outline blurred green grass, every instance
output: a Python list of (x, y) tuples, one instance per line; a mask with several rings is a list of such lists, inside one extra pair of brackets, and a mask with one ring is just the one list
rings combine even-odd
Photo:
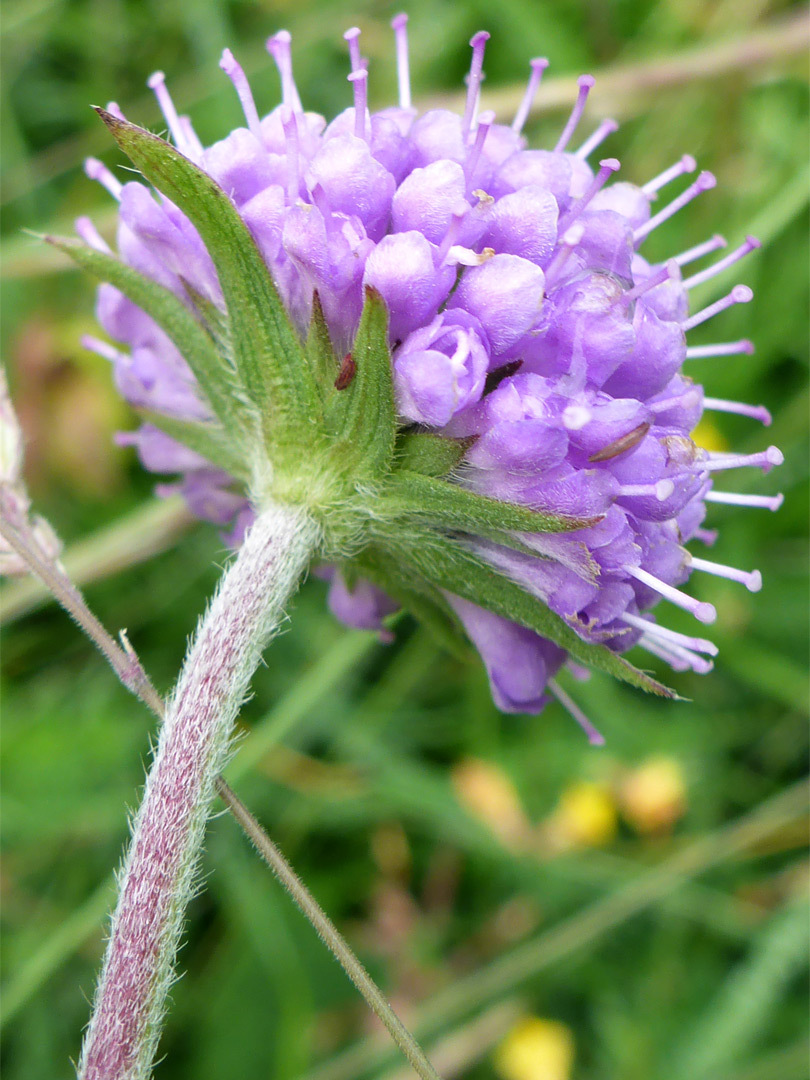
[[(737, 449), (779, 444), (787, 463), (770, 477), (739, 475), (733, 489), (785, 491), (780, 513), (713, 507), (718, 560), (763, 570), (765, 589), (755, 597), (726, 581), (696, 579), (700, 595), (718, 606), (718, 664), (711, 676), (677, 675), (678, 705), (653, 701), (597, 677), (575, 687), (577, 699), (608, 736), (607, 750), (593, 751), (558, 707), (538, 718), (498, 716), (479, 668), (464, 668), (406, 622), (392, 647), (340, 628), (324, 608), (324, 587), (312, 579), (298, 596), (289, 632), (272, 646), (244, 714), (246, 736), (230, 770), (233, 781), (405, 1015), (439, 1043), (456, 1033), (455, 1076), (493, 1080), (490, 1047), (520, 1010), (564, 1021), (574, 1033), (579, 1080), (703, 1077), (714, 1080), (798, 1080), (806, 1074), (806, 858), (801, 781), (807, 761), (807, 208), (808, 86), (803, 56), (756, 64), (757, 43), (802, 7), (765, 0), (641, 0), (439, 5), (420, 0), (410, 4), (413, 82), (418, 98), (458, 92), (468, 61), (467, 40), (482, 25), (491, 31), (484, 93), (500, 100), (521, 85), (531, 55), (549, 55), (554, 77), (605, 71), (588, 110), (590, 123), (615, 111), (624, 124), (610, 144), (628, 178), (644, 181), (687, 151), (718, 174), (719, 187), (659, 231), (654, 256), (681, 250), (719, 230), (734, 244), (751, 230), (766, 242), (738, 275), (757, 290), (754, 303), (718, 318), (700, 340), (752, 336), (757, 355), (691, 364), (712, 395), (766, 403), (775, 420), (767, 434), (736, 417), (714, 416), (716, 433)], [(294, 4), (8, 0), (2, 28), (4, 205), (3, 345), (29, 441), (29, 481), (39, 509), (70, 542), (118, 521), (150, 500), (151, 480), (108, 442), (113, 429), (133, 422), (109, 388), (108, 371), (77, 344), (92, 327), (93, 288), (19, 230), (66, 230), (79, 212), (110, 222), (106, 199), (80, 172), (87, 152), (118, 162), (87, 105), (116, 98), (128, 116), (159, 129), (159, 113), (143, 85), (151, 70), (164, 69), (175, 97), (210, 142), (239, 121), (237, 105), (216, 64), (226, 43), (244, 61), (265, 108), (275, 103), (278, 86), (261, 42), (282, 25), (293, 32), (297, 80), (307, 105), (330, 115), (349, 103), (342, 30), (361, 25), (374, 106), (393, 100), (395, 83), (387, 4), (304, 1)], [(102, 916), (147, 759), (152, 720), (121, 688), (61, 613), (48, 606), (15, 621), (4, 634), (3, 785), (4, 1076), (30, 1080), (71, 1074), (103, 944)], [(388, 1075), (396, 1059), (345, 1046), (370, 1030), (361, 1005), (335, 965), (224, 816), (211, 823), (204, 891), (194, 904), (157, 1077), (336, 1080)], [(677, 763), (686, 779), (685, 813), (670, 831), (644, 835), (624, 821), (603, 849), (515, 848), (459, 799), (460, 764), (473, 758), (498, 767), (531, 825), (547, 822), (562, 793), (577, 781), (597, 782), (612, 794), (636, 765), (661, 755)], [(168, 689), (225, 554), (213, 530), (197, 525), (160, 554), (86, 586), (91, 605), (110, 628), (125, 626), (158, 686)], [(632, 76), (649, 62), (748, 41), (736, 69), (656, 87)], [(563, 118), (551, 80), (546, 106), (528, 130), (534, 145), (548, 145)], [(474, 1026), (500, 1000), (510, 1006), (486, 1029)]]

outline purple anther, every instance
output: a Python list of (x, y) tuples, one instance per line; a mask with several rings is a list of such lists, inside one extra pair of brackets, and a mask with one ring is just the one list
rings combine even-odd
[(597, 193), (604, 185), (613, 173), (620, 169), (620, 162), (614, 158), (600, 160), (600, 169), (586, 191), (578, 201), (570, 208), (568, 212), (560, 221), (558, 227), (558, 232), (566, 231), (588, 205)]
[(753, 297), (753, 291), (747, 285), (737, 285), (724, 297), (693, 315), (681, 325), (685, 333), (735, 304), (750, 302)]
[(727, 412), (749, 417), (760, 421), (765, 426), (771, 426), (772, 418), (768, 410), (762, 405), (750, 405), (734, 401), (704, 396), (703, 403), (704, 408), (711, 411)]
[(266, 43), (266, 48), (276, 64), (281, 80), (282, 100), (295, 114), (303, 111), (301, 102), (293, 76), (291, 52), (291, 36), (288, 31), (282, 30), (269, 38)]
[(748, 339), (742, 339), (734, 342), (720, 343), (703, 346), (689, 347), (686, 352), (686, 360), (743, 354), (752, 355), (755, 351), (755, 345)]
[(116, 200), (119, 200), (123, 185), (117, 180), (106, 166), (102, 162), (95, 158), (90, 157), (84, 160), (84, 170), (89, 179), (99, 182)]
[(549, 60), (545, 58), (535, 58), (530, 61), (531, 72), (523, 99), (517, 111), (511, 126), (515, 133), (520, 133), (529, 115), (538, 88), (544, 72), (549, 65)]
[(619, 124), (614, 119), (606, 118), (600, 124), (590, 137), (583, 143), (575, 153), (576, 157), (585, 161), (588, 157), (605, 139), (618, 130)]
[(761, 242), (753, 236), (748, 236), (743, 244), (716, 263), (684, 280), (683, 285), (685, 289), (690, 289), (712, 278), (740, 260), (753, 251), (761, 247)]
[(258, 113), (248, 80), (241, 66), (234, 57), (230, 49), (226, 48), (223, 51), (219, 66), (232, 82), (239, 98), (249, 129), (262, 145), (263, 143), (262, 132)]
[(698, 195), (716, 186), (716, 178), (711, 172), (705, 171), (700, 173), (695, 181), (680, 195), (645, 223), (633, 231), (634, 241), (637, 247), (653, 230), (680, 210)]
[(352, 84), (354, 96), (354, 133), (356, 137), (366, 140), (367, 87), (368, 71), (361, 67), (353, 71), (347, 78)]
[(576, 101), (569, 118), (554, 149), (555, 154), (565, 150), (579, 122), (584, 111), (588, 96), (595, 83), (594, 77), (586, 74), (579, 77), (577, 81), (579, 89)]
[(698, 570), (741, 583), (751, 592), (759, 592), (762, 587), (762, 577), (759, 570), (754, 570), (749, 572), (692, 556), (690, 565), (692, 569)]
[(109, 101), (105, 107), (106, 111), (115, 117), (120, 120), (125, 121), (126, 119), (118, 103), (114, 101)]
[(391, 26), (395, 33), (399, 101), (400, 109), (411, 109), (411, 99), (407, 29), (408, 16), (404, 13), (400, 13), (391, 20)]
[(692, 614), (702, 623), (709, 624), (716, 621), (717, 613), (713, 605), (707, 602), (701, 602), (659, 579), (647, 571), (640, 568), (629, 566), (627, 570), (628, 574), (644, 585), (659, 593), (663, 597)]
[(550, 679), (547, 684), (548, 688), (558, 701), (574, 720), (578, 723), (585, 733), (590, 744), (600, 746), (605, 744), (605, 738), (592, 723), (582, 710), (560, 686), (555, 679)]
[(651, 196), (675, 179), (682, 175), (694, 172), (697, 164), (695, 158), (690, 155), (686, 154), (677, 162), (640, 188), (647, 196)]
[(489, 33), (485, 31), (480, 31), (471, 38), (470, 43), (473, 53), (468, 79), (466, 105), (462, 123), (462, 137), (466, 140), (470, 133), (477, 105), (479, 90), (482, 77), (483, 60), (486, 44), (490, 37)]
[(673, 258), (681, 267), (687, 264), (697, 260), (714, 251), (728, 246), (725, 238), (719, 234), (715, 234), (711, 239), (693, 247)]

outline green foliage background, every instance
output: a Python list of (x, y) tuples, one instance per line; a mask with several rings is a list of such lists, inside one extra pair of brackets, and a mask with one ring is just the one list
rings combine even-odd
[[(521, 1011), (564, 1021), (574, 1031), (580, 1080), (798, 1080), (806, 1074), (807, 917), (802, 782), (807, 752), (807, 77), (802, 54), (752, 64), (774, 28), (802, 18), (802, 7), (766, 0), (563, 0), (444, 4), (415, 0), (409, 5), (413, 83), (418, 101), (460, 92), (473, 31), (491, 30), (484, 97), (520, 92), (531, 55), (549, 55), (552, 78), (600, 72), (586, 124), (612, 113), (624, 122), (608, 151), (624, 161), (623, 176), (643, 182), (686, 151), (717, 173), (719, 187), (655, 234), (653, 255), (665, 256), (721, 231), (733, 245), (749, 230), (764, 238), (764, 249), (738, 269), (757, 297), (698, 332), (695, 341), (754, 337), (756, 356), (692, 362), (711, 394), (765, 403), (775, 415), (771, 432), (735, 417), (714, 415), (718, 435), (740, 451), (778, 443), (787, 463), (771, 477), (736, 474), (731, 489), (786, 492), (780, 513), (713, 507), (717, 560), (764, 571), (762, 594), (695, 574), (694, 590), (718, 607), (719, 663), (710, 677), (674, 676), (684, 703), (659, 702), (597, 677), (571, 691), (608, 737), (606, 750), (592, 750), (559, 706), (536, 718), (498, 715), (479, 667), (462, 667), (406, 621), (389, 647), (338, 626), (325, 608), (323, 583), (309, 580), (296, 601), (289, 632), (272, 646), (244, 714), (245, 738), (231, 768), (232, 780), (428, 1046), (456, 1035), (456, 1077), (494, 1078), (491, 1050)], [(213, 528), (181, 526), (162, 551), (101, 580), (101, 561), (156, 541), (147, 514), (153, 481), (110, 442), (111, 431), (133, 423), (111, 389), (105, 363), (81, 351), (79, 336), (93, 330), (93, 286), (20, 230), (70, 231), (73, 217), (89, 211), (104, 229), (114, 220), (108, 198), (80, 172), (84, 154), (121, 163), (88, 106), (115, 97), (130, 118), (159, 130), (162, 124), (144, 78), (162, 67), (176, 100), (209, 143), (240, 122), (236, 98), (216, 63), (228, 44), (250, 73), (260, 107), (272, 108), (279, 88), (262, 41), (283, 25), (293, 33), (297, 81), (306, 105), (329, 116), (350, 103), (342, 30), (361, 25), (373, 106), (393, 101), (395, 82), (389, 5), (326, 0), (159, 3), (155, 0), (8, 0), (2, 28), (4, 201), (3, 346), (27, 434), (29, 481), (37, 505), (70, 545), (102, 530), (89, 559), (87, 596), (107, 627), (125, 627), (158, 686), (168, 689), (226, 554)], [(71, 1076), (103, 945), (103, 917), (127, 828), (127, 809), (137, 804), (154, 724), (65, 617), (22, 586), (5, 593), (3, 772), (4, 1075), (10, 1080)], [(391, 1075), (397, 1059), (365, 1041), (352, 1057), (343, 1051), (370, 1031), (364, 1011), (342, 974), (225, 816), (210, 827), (204, 890), (193, 905), (157, 1077), (340, 1080)], [(607, 847), (558, 854), (515, 851), (458, 800), (451, 779), (469, 757), (495, 765), (511, 780), (532, 823), (544, 821), (567, 786), (584, 778), (609, 784), (633, 765), (662, 754), (679, 762), (687, 781), (687, 811), (672, 831), (644, 838), (625, 824)], [(565, 116), (549, 99), (528, 130), (533, 145), (549, 145)], [(745, 40), (753, 49), (708, 78), (713, 47)], [(667, 71), (696, 73), (664, 84)]]

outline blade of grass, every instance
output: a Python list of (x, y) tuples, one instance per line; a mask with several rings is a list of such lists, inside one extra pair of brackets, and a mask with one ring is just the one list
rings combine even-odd
[[(701, 837), (655, 868), (641, 872), (632, 881), (487, 966), (439, 992), (422, 1005), (412, 1020), (412, 1028), (423, 1041), (471, 1012), (515, 989), (553, 963), (600, 939), (603, 935), (652, 905), (685, 882), (727, 859), (757, 844), (797, 816), (806, 813), (808, 798), (808, 782), (802, 781), (775, 796), (724, 828)], [(306, 1075), (305, 1080), (355, 1080), (390, 1061), (390, 1055), (367, 1037)]]

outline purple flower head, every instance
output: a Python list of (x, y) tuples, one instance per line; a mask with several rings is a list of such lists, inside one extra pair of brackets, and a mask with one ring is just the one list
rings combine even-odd
[[(755, 592), (760, 575), (709, 561), (686, 550), (687, 541), (710, 543), (716, 534), (702, 526), (713, 501), (777, 509), (781, 496), (736, 495), (713, 490), (715, 473), (743, 466), (769, 468), (782, 460), (777, 448), (749, 455), (706, 453), (692, 439), (705, 409), (737, 412), (768, 424), (764, 408), (709, 398), (682, 368), (693, 358), (750, 353), (748, 341), (688, 348), (688, 331), (752, 294), (741, 284), (707, 307), (690, 315), (690, 292), (759, 246), (752, 237), (714, 265), (691, 274), (686, 268), (726, 244), (719, 236), (658, 265), (639, 252), (651, 232), (716, 183), (707, 171), (682, 186), (697, 164), (688, 155), (643, 185), (613, 180), (619, 161), (589, 159), (617, 125), (607, 119), (577, 148), (571, 147), (594, 80), (582, 75), (572, 112), (553, 148), (529, 149), (521, 132), (547, 61), (533, 59), (526, 95), (511, 126), (478, 109), (487, 34), (474, 35), (465, 110), (417, 112), (410, 99), (405, 16), (394, 19), (399, 83), (398, 105), (370, 114), (357, 30), (348, 33), (352, 105), (330, 122), (303, 110), (293, 76), (289, 36), (279, 32), (267, 44), (281, 76), (283, 102), (262, 118), (241, 67), (227, 49), (221, 63), (241, 102), (246, 124), (204, 149), (187, 118), (178, 117), (159, 72), (151, 80), (176, 149), (218, 184), (246, 226), (302, 343), (321, 327), (337, 363), (324, 385), (338, 403), (323, 423), (336, 424), (342, 392), (365, 361), (364, 303), (372, 293), (385, 304), (396, 422), (388, 478), (364, 490), (364, 521), (380, 522), (402, 492), (422, 491), (426, 504), (408, 503), (412, 528), (435, 525), (434, 543), (448, 544), (479, 581), (499, 580), (511, 598), (465, 592), (463, 569), (420, 582), (421, 562), (395, 543), (387, 556), (382, 526), (371, 527), (357, 554), (333, 553), (329, 606), (349, 626), (377, 629), (400, 604), (448, 620), (464, 630), (483, 658), (499, 709), (538, 712), (553, 695), (599, 740), (554, 677), (571, 656), (613, 656), (639, 645), (679, 670), (709, 671), (716, 648), (709, 641), (669, 630), (648, 612), (663, 598), (710, 624), (716, 611), (684, 590), (694, 570), (736, 579)], [(203, 444), (183, 445), (183, 423), (211, 427), (219, 414), (176, 345), (143, 309), (109, 284), (98, 297), (98, 321), (120, 347), (89, 338), (88, 345), (111, 359), (120, 391), (150, 422), (121, 440), (135, 446), (146, 468), (181, 478), (160, 491), (179, 490), (195, 513), (229, 530), (229, 541), (238, 545), (253, 512), (242, 473), (207, 458)], [(193, 223), (172, 201), (137, 182), (122, 184), (97, 161), (86, 168), (120, 202), (118, 250), (121, 260), (170, 292), (204, 325), (230, 365), (229, 338), (217, 328), (226, 318), (227, 289)], [(457, 508), (478, 506), (481, 526), (428, 500), (438, 490)], [(88, 220), (76, 225), (83, 240), (98, 251), (109, 251)], [(429, 468), (408, 449), (427, 445), (436, 456)], [(549, 635), (524, 605), (547, 612)], [(682, 189), (672, 199), (661, 197), (670, 184)]]

